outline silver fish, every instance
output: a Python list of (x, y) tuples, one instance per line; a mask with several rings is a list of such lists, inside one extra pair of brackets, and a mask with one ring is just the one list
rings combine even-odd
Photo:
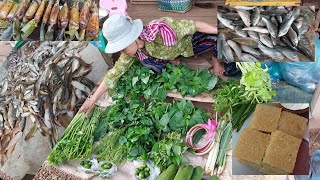
[(218, 11), (217, 14), (217, 18), (221, 24), (222, 24), (228, 28), (234, 30), (235, 28), (235, 26), (231, 25), (232, 21), (222, 17), (222, 13)]
[(300, 51), (301, 52), (312, 61), (314, 61), (314, 59), (315, 61), (314, 56), (311, 51), (300, 43), (299, 43), (297, 47)]
[(242, 28), (243, 27), (237, 26), (235, 30), (236, 34), (240, 36), (241, 37), (247, 37), (247, 31), (243, 31)]
[(283, 35), (280, 39), (281, 41), (279, 42), (282, 42), (286, 45), (283, 46), (286, 46), (290, 48), (290, 49), (294, 51), (298, 51), (298, 49), (292, 45), (292, 44), (288, 37), (284, 36)]
[(231, 40), (228, 40), (227, 42), (230, 47), (232, 48), (236, 55), (239, 59), (241, 62), (242, 60), (241, 61), (242, 56), (242, 53), (240, 48), (237, 43)]
[(275, 16), (272, 16), (271, 19), (270, 19), (273, 24), (274, 24), (277, 28), (279, 24)]
[(237, 13), (226, 13), (221, 15), (223, 16), (221, 17), (234, 21), (241, 20), (241, 18), (239, 14)]
[(284, 36), (289, 30), (292, 24), (295, 19), (295, 18), (293, 15), (289, 20), (285, 21), (282, 23), (281, 24), (279, 30), (278, 37)]
[(252, 26), (256, 26), (258, 23), (260, 19), (260, 11), (258, 7), (255, 7), (254, 11), (251, 16), (251, 18)]
[(257, 50), (256, 49), (245, 45), (241, 45), (241, 47), (242, 51), (243, 51), (250, 54), (255, 56), (256, 57), (262, 56), (261, 55), (261, 53)]
[(266, 46), (270, 48), (273, 48), (274, 47), (272, 41), (270, 37), (265, 34), (261, 34), (260, 32), (259, 37), (261, 42)]
[(245, 26), (244, 22), (241, 20), (236, 20), (238, 21), (233, 21), (232, 20), (231, 25), (236, 26)]
[(283, 60), (284, 58), (284, 56), (278, 51), (272, 48), (267, 47), (261, 44), (259, 44), (258, 47), (263, 53), (267, 55), (274, 60), (278, 61), (279, 60)]
[(266, 27), (266, 23), (263, 21), (259, 21), (257, 24), (257, 26), (262, 27)]
[(241, 9), (237, 9), (237, 11), (244, 23), (247, 27), (250, 27), (251, 23), (250, 17), (250, 13), (245, 10)]
[(79, 89), (84, 92), (89, 96), (91, 93), (91, 92), (90, 88), (89, 88), (83, 84), (77, 81), (72, 81), (71, 83), (75, 88)]
[(294, 22), (294, 23), (298, 29), (302, 27), (304, 18), (302, 17), (297, 18)]
[(295, 6), (292, 11), (294, 13), (292, 15), (295, 19), (300, 15), (301, 9), (299, 6)]
[(224, 57), (225, 57), (228, 62), (234, 62), (234, 59), (232, 51), (230, 47), (226, 41), (224, 40), (223, 39), (222, 46), (222, 53)]
[(294, 51), (292, 51), (284, 47), (276, 47), (276, 49), (280, 51), (285, 57), (295, 62), (299, 62), (300, 60), (297, 54), (294, 53)]
[(258, 61), (255, 57), (251, 55), (246, 53), (242, 53), (242, 60), (245, 62), (258, 62)]
[(252, 26), (252, 27), (243, 28), (242, 30), (249, 31), (254, 31), (259, 33), (268, 34), (269, 34), (269, 30), (265, 28), (256, 26)]
[(278, 33), (278, 31), (277, 27), (271, 20), (267, 19), (264, 17), (262, 17), (262, 19), (266, 24), (271, 36), (273, 37), (277, 37)]
[(301, 36), (299, 32), (299, 28), (297, 28), (297, 27), (293, 22), (292, 26), (291, 26), (294, 31), (297, 35), (299, 41), (301, 38)]
[(280, 16), (276, 16), (276, 18), (279, 24), (283, 22), (283, 20), (282, 16), (278, 15)]
[(252, 10), (256, 7), (252, 6), (253, 7), (248, 6), (234, 6), (233, 8), (237, 9), (246, 10)]
[(286, 11), (288, 10), (282, 9), (272, 9), (274, 10), (269, 10), (261, 11), (262, 16), (263, 15), (267, 15), (276, 16), (281, 15), (288, 12)]
[(222, 44), (224, 39), (225, 41), (225, 37), (223, 33), (219, 33), (217, 39), (217, 49), (218, 53), (217, 57), (218, 59), (222, 59)]
[(259, 39), (259, 36), (257, 32), (253, 31), (247, 31), (249, 36), (250, 37), (255, 39)]
[(289, 39), (291, 40), (293, 46), (296, 47), (297, 47), (299, 40), (298, 41), (298, 36), (295, 31), (294, 31), (292, 27), (291, 26), (288, 32)]
[(275, 38), (271, 36), (271, 39), (273, 46), (276, 46), (281, 43), (280, 40), (280, 38), (278, 37)]
[(290, 11), (290, 12), (284, 15), (283, 17), (283, 21), (281, 22), (285, 22), (289, 20), (293, 15), (293, 11)]

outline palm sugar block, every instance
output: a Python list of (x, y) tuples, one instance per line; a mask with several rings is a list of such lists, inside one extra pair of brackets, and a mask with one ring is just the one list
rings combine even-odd
[(278, 125), (281, 113), (281, 108), (259, 104), (256, 107), (253, 117), (250, 123), (249, 127), (263, 132), (270, 133), (271, 133), (277, 130)]
[(261, 171), (268, 174), (275, 174), (279, 175), (284, 174), (288, 174), (293, 173), (299, 148), (300, 145), (302, 140), (278, 130), (271, 134), (270, 141), (267, 147), (264, 158), (263, 158)]
[(303, 139), (302, 138), (304, 137), (305, 131), (307, 127), (307, 122), (308, 120), (306, 118), (299, 116), (295, 114), (289, 113), (291, 112), (282, 111), (280, 118), (279, 124), (278, 126), (278, 130), (284, 132), (297, 138)]
[(243, 131), (239, 138), (237, 145), (234, 151), (234, 155), (240, 162), (254, 167), (259, 168), (261, 167), (262, 160), (264, 156), (266, 150), (270, 139), (270, 135), (262, 132), (260, 132), (254, 129), (247, 128), (243, 130)]

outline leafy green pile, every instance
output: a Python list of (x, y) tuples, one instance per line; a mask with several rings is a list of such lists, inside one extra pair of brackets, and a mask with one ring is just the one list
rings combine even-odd
[(116, 88), (111, 90), (113, 95), (113, 99), (117, 99), (125, 97), (134, 100), (139, 99), (141, 96), (145, 99), (151, 99), (164, 100), (167, 94), (167, 90), (172, 90), (180, 92), (184, 96), (188, 95), (195, 96), (203, 92), (208, 92), (214, 88), (218, 81), (218, 77), (211, 74), (208, 70), (204, 70), (200, 71), (192, 70), (183, 65), (175, 66), (167, 63), (166, 69), (164, 69), (161, 75), (155, 74), (153, 71), (137, 62), (132, 65), (132, 67), (120, 78)]
[(152, 122), (150, 122), (151, 124), (149, 125), (144, 125), (129, 127), (129, 128), (125, 135), (120, 137), (120, 144), (126, 147), (127, 153), (127, 158), (130, 160), (134, 160), (138, 158), (139, 157), (145, 160), (147, 159), (147, 154), (151, 149), (153, 145), (156, 141), (154, 135), (151, 133), (155, 130), (152, 127)]
[(188, 161), (188, 159), (182, 154), (187, 151), (188, 148), (184, 143), (180, 133), (174, 132), (170, 132), (166, 137), (160, 141), (154, 144), (150, 153), (150, 158), (154, 163), (156, 165), (162, 170), (163, 170), (169, 166), (170, 164), (174, 164), (179, 165)]
[(123, 128), (115, 131), (102, 138), (97, 146), (94, 150), (95, 154), (97, 154), (99, 162), (100, 161), (108, 161), (112, 162), (116, 164), (122, 164), (126, 159), (126, 148), (122, 145), (119, 142), (120, 137), (124, 134), (127, 129), (128, 128)]
[(182, 65), (176, 66), (169, 64), (167, 64), (166, 69), (163, 70), (160, 80), (164, 85), (165, 88), (169, 90), (174, 90), (181, 93), (183, 96), (188, 95), (195, 96), (203, 92), (208, 92), (212, 90), (214, 88), (218, 81), (218, 77), (211, 74), (209, 70), (205, 70), (199, 71), (191, 70), (185, 66)]
[(112, 99), (120, 99), (124, 97), (128, 98), (132, 100), (136, 100), (140, 98), (140, 97), (144, 97), (146, 99), (153, 99), (164, 100), (167, 94), (167, 93), (164, 87), (158, 82), (159, 76), (156, 74), (150, 69), (146, 67), (145, 67), (138, 62), (134, 62), (131, 67), (119, 80), (115, 89), (111, 89), (110, 92), (114, 95)]
[(261, 67), (261, 63), (242, 63), (238, 62), (237, 65), (240, 69), (242, 73), (242, 78), (241, 76), (240, 84), (245, 87), (245, 91), (243, 95), (248, 101), (254, 101), (258, 103), (264, 103), (269, 102), (273, 99), (271, 98), (276, 95), (276, 91), (272, 89), (272, 83), (271, 78), (267, 71), (268, 71), (268, 69), (264, 69), (264, 71)]
[(245, 91), (244, 87), (240, 86), (240, 83), (236, 81), (230, 80), (228, 81), (222, 85), (222, 87), (216, 90), (214, 96), (214, 109), (218, 112), (222, 112), (229, 109), (233, 109), (232, 108), (233, 105), (242, 103), (245, 99), (242, 95), (246, 92)]
[(184, 135), (193, 125), (203, 123), (207, 121), (209, 117), (206, 112), (202, 109), (195, 108), (191, 101), (187, 101), (184, 99), (179, 102), (173, 102), (172, 108), (167, 113), (163, 114), (163, 115), (159, 121), (159, 124), (163, 132), (167, 133), (170, 132), (175, 131), (179, 132)]
[(94, 141), (93, 133), (98, 124), (101, 112), (100, 108), (94, 108), (90, 114), (90, 118), (86, 119), (85, 113), (80, 113), (75, 116), (72, 121), (67, 128), (59, 142), (53, 149), (49, 155), (48, 160), (50, 164), (58, 165), (66, 162), (71, 160), (80, 161), (85, 159), (89, 157), (93, 149), (92, 145)]
[[(174, 101), (172, 104), (161, 101), (142, 102), (137, 100), (128, 102), (118, 99), (116, 103), (108, 108), (101, 116), (101, 123), (105, 127), (97, 129), (97, 131), (102, 131), (102, 129), (108, 133), (112, 132), (116, 133), (118, 129), (125, 127), (129, 128), (119, 137), (119, 143), (126, 149), (121, 152), (125, 152), (128, 159), (133, 160), (139, 158), (144, 159), (148, 158), (150, 152), (154, 144), (164, 138), (163, 135), (173, 131), (181, 135), (178, 137), (185, 136), (188, 129), (189, 129), (196, 124), (205, 122), (208, 118), (208, 116), (204, 110), (196, 108), (191, 102), (192, 101), (183, 100), (179, 102)], [(97, 152), (98, 157), (107, 157), (103, 154), (109, 153), (103, 151), (103, 146), (112, 143), (107, 141), (107, 143), (104, 143), (98, 148), (102, 150)], [(104, 141), (105, 137), (101, 140)], [(102, 133), (99, 132), (98, 135)], [(106, 147), (105, 149), (110, 149)], [(110, 160), (110, 156), (109, 159), (104, 160)]]

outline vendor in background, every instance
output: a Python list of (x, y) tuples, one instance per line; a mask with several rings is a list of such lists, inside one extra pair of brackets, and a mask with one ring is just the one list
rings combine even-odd
[(96, 91), (82, 106), (79, 112), (85, 111), (88, 114), (93, 108), (95, 103), (109, 88), (113, 89), (123, 74), (129, 69), (133, 62), (138, 60), (142, 64), (152, 69), (156, 72), (161, 73), (163, 68), (165, 68), (166, 63), (179, 64), (179, 60), (177, 59), (179, 56), (190, 57), (196, 54), (200, 54), (207, 51), (213, 51), (213, 70), (215, 74), (223, 78), (224, 69), (220, 64), (216, 58), (217, 56), (217, 27), (203, 22), (188, 20), (177, 20), (167, 17), (152, 21), (149, 25), (144, 28), (141, 19), (133, 20), (133, 21), (127, 16), (117, 14), (112, 16), (104, 22), (102, 31), (104, 36), (107, 40), (106, 53), (115, 53), (121, 51), (121, 55), (115, 65), (107, 74), (104, 79), (104, 83), (101, 83)]

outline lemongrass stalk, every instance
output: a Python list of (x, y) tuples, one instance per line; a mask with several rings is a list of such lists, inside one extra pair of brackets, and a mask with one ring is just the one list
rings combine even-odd
[(212, 151), (216, 148), (214, 147), (217, 146), (217, 142), (214, 142), (214, 145), (212, 149), (209, 153), (207, 162), (206, 163), (205, 170), (205, 174), (208, 174), (209, 175), (211, 171), (211, 167), (209, 166), (211, 166), (211, 162), (213, 158), (213, 155), (214, 151)]
[(218, 167), (217, 177), (218, 176), (220, 176), (224, 171), (226, 167), (227, 156), (226, 154), (223, 162), (223, 165)]
[(224, 159), (226, 155), (227, 147), (231, 139), (232, 133), (232, 125), (230, 121), (226, 126), (226, 128), (225, 128), (223, 133), (222, 134), (220, 145), (219, 153), (217, 159), (217, 166), (222, 166), (223, 164)]
[(210, 167), (209, 165), (210, 169), (210, 173), (211, 177), (213, 175), (216, 162), (218, 155), (220, 144), (220, 142), (217, 142), (217, 144), (212, 151), (213, 151), (213, 155), (211, 156), (213, 156), (211, 161), (210, 163)]

